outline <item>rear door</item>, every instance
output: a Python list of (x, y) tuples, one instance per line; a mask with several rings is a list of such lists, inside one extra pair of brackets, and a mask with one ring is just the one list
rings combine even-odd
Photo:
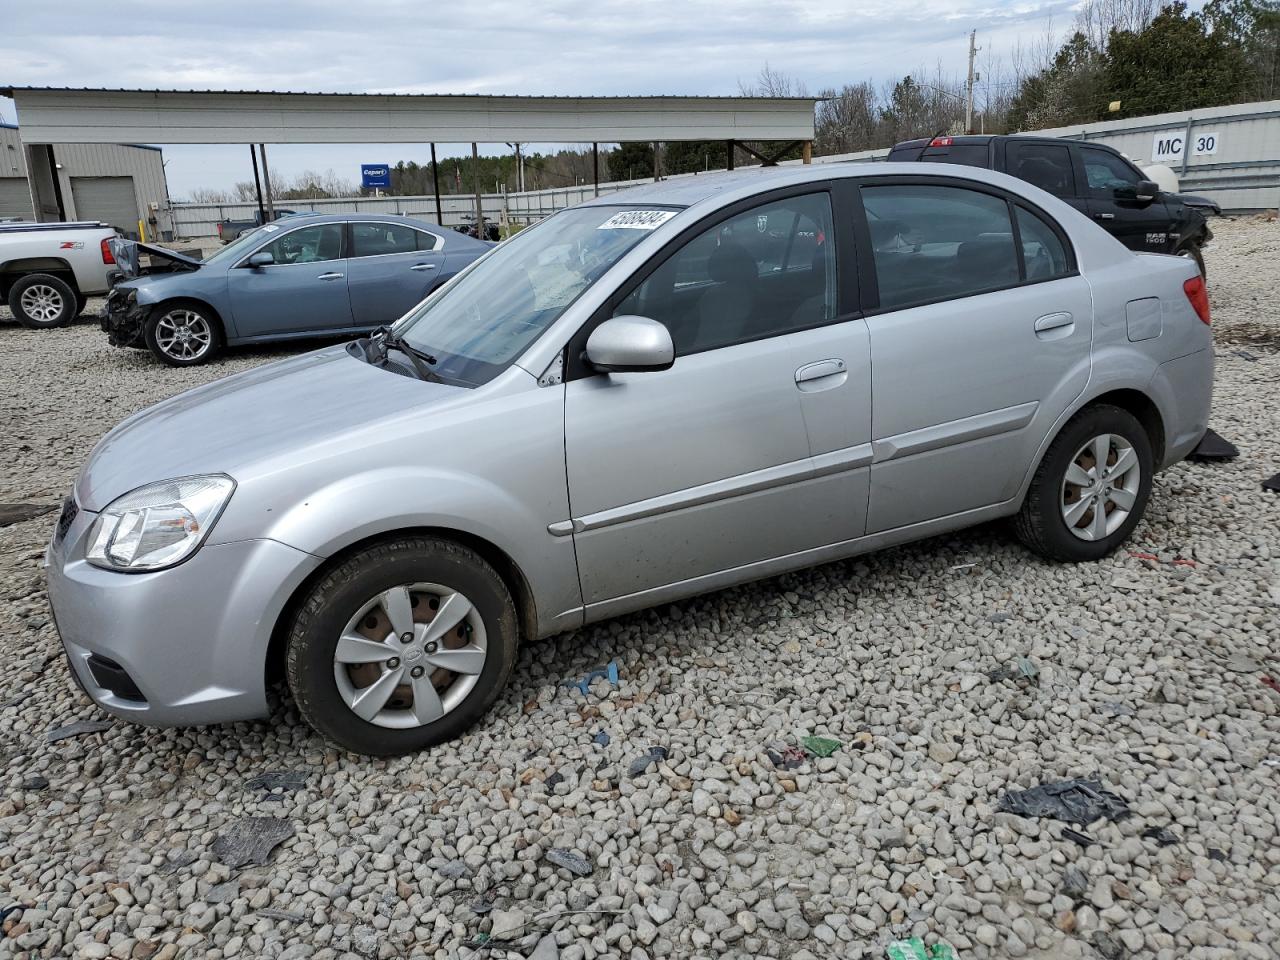
[(864, 181), (858, 194), (865, 214), (860, 218), (859, 272), (871, 344), (873, 376), (873, 458), (867, 533), (875, 533), (1004, 502), (1014, 495), (1045, 433), (1088, 380), (1093, 300), (1088, 282), (1078, 274), (1067, 237), (1046, 215), (996, 189), (979, 184), (936, 178), (888, 178)]
[(1085, 185), (1089, 198), (1089, 211), (1094, 220), (1128, 247), (1136, 251), (1166, 253), (1172, 251), (1176, 237), (1170, 238), (1170, 216), (1168, 208), (1158, 194), (1154, 199), (1142, 200), (1137, 199), (1137, 185), (1144, 177), (1132, 164), (1110, 150), (1081, 145), (1077, 147)]
[(388, 221), (353, 221), (349, 223), (350, 239), (347, 267), (352, 313), (356, 325), (371, 328), (393, 322), (422, 300), (436, 284), (443, 271), (444, 260), (442, 239), (431, 233)]
[(246, 262), (252, 254), (248, 252), (228, 273), (228, 288), (234, 311), (234, 324), (238, 338), (348, 329), (354, 326), (346, 278), (347, 262), (343, 254), (344, 223), (332, 222), (288, 229), (278, 224), (269, 224), (258, 229), (265, 242), (251, 252), (271, 252), (274, 262), (268, 266), (252, 267)]

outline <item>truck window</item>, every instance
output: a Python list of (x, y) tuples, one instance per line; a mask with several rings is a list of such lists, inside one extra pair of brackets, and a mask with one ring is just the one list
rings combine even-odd
[(1141, 178), (1137, 171), (1121, 157), (1108, 151), (1089, 147), (1082, 147), (1081, 151), (1090, 190), (1097, 194), (1108, 198), (1117, 197), (1132, 197), (1136, 195), (1136, 186)]
[(1007, 172), (1011, 175), (1024, 180), (1058, 197), (1076, 197), (1076, 189), (1069, 148), (1064, 145), (1011, 142), (1007, 146)]
[(948, 147), (929, 147), (920, 159), (925, 162), (950, 163), (965, 165), (983, 168), (989, 167), (989, 152), (987, 144), (954, 144)]

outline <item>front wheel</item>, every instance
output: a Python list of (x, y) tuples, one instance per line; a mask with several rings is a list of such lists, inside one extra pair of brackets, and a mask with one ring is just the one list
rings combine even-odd
[(289, 685), (303, 718), (327, 739), (360, 754), (395, 755), (416, 751), (458, 736), (484, 715), (506, 683), (517, 655), (518, 627), (514, 602), (501, 576), (476, 552), (446, 540), (417, 537), (379, 544), (351, 556), (317, 581), (301, 605), (288, 640), (286, 671)]
[(174, 303), (157, 307), (145, 326), (145, 339), (147, 346), (156, 357), (168, 365), (182, 367), (192, 366), (207, 362), (217, 355), (222, 345), (221, 326), (206, 307), (190, 303)]
[(28, 274), (11, 285), (8, 297), (8, 304), (16, 320), (27, 328), (44, 329), (57, 327), (69, 322), (78, 314), (77, 292), (61, 278), (45, 274)]
[(1075, 562), (1100, 559), (1115, 550), (1130, 534), (1141, 518), (1151, 491), (1153, 460), (1150, 440), (1143, 425), (1127, 410), (1101, 403), (1085, 409), (1070, 420), (1050, 446), (1036, 472), (1015, 525), (1019, 538), (1031, 549), (1050, 559)]

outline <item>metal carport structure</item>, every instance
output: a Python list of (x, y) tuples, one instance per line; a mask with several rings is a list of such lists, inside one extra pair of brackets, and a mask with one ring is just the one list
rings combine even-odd
[(784, 151), (769, 156), (745, 145), (745, 141), (803, 145), (805, 161), (810, 159), (816, 97), (615, 96), (589, 97), (367, 93), (321, 93), (64, 88), (0, 86), (0, 94), (15, 99), (25, 146), (74, 143), (245, 144), (350, 143), (472, 143), (523, 142), (597, 143), (723, 140), (742, 147), (768, 164)]

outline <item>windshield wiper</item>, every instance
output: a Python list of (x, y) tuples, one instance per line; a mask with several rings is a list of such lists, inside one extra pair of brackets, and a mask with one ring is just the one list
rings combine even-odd
[(392, 332), (390, 326), (382, 326), (370, 338), (370, 344), (376, 344), (381, 347), (376, 363), (386, 364), (388, 349), (396, 349), (406, 355), (419, 379), (430, 382), (445, 382), (442, 378), (426, 366), (438, 364), (437, 358), (414, 347)]

